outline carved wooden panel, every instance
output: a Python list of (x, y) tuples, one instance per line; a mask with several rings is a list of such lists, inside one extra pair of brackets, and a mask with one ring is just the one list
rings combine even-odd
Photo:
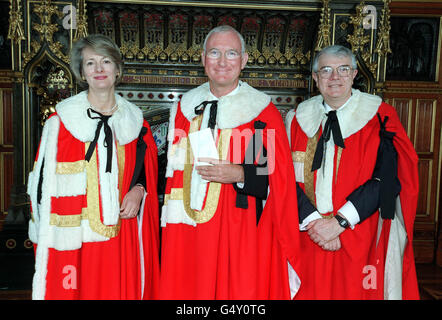
[(189, 6), (174, 6), (145, 4), (141, 5), (133, 4), (100, 3), (88, 2), (89, 33), (101, 33), (112, 37), (120, 47), (126, 64), (126, 71), (122, 83), (129, 85), (170, 85), (174, 87), (195, 86), (207, 81), (201, 62), (201, 54), (205, 36), (215, 26), (225, 24), (233, 26), (243, 34), (249, 58), (248, 63), (240, 78), (257, 88), (295, 90), (307, 95), (310, 80), (310, 63), (320, 15), (319, 10), (280, 10), (236, 9), (221, 6), (217, 8)]
[(441, 144), (441, 132), (442, 100), (435, 94), (428, 94), (417, 92), (403, 93), (401, 87), (401, 92), (387, 92), (385, 96), (387, 101), (394, 106), (408, 135), (414, 146), (419, 158), (418, 164), (419, 182), (419, 190), (415, 225), (414, 236), (414, 242), (416, 261), (425, 263), (433, 261), (437, 235), (437, 217), (440, 210), (440, 170), (441, 152), (440, 148)]
[(6, 89), (0, 89), (0, 95), (2, 110), (2, 115), (1, 120), (2, 118), (1, 129), (2, 133), (0, 136), (0, 143), (4, 145), (13, 145), (13, 130), (12, 125), (13, 117), (12, 94), (12, 90), (8, 88)]
[(434, 131), (434, 127), (436, 104), (434, 99), (417, 99), (416, 116), (416, 128), (414, 144), (417, 152), (424, 152), (428, 153), (433, 152)]
[(432, 161), (426, 159), (424, 160), (420, 159), (418, 164), (419, 180), (419, 196), (417, 208), (416, 215), (422, 221), (427, 221), (431, 219), (430, 212), (429, 204), (431, 187), (431, 173)]
[(406, 131), (408, 136), (410, 136), (411, 124), (411, 120), (412, 100), (410, 99), (395, 98), (393, 99), (386, 99), (386, 102), (394, 106), (402, 125)]
[(11, 188), (13, 184), (13, 171), (14, 167), (13, 162), (14, 160), (13, 156), (13, 152), (0, 152), (0, 173), (1, 177), (0, 197), (0, 201), (1, 205), (0, 210), (3, 214), (7, 212), (10, 204), (10, 196)]
[(6, 212), (10, 203), (10, 193), (13, 182), (13, 119), (12, 96), (12, 90), (9, 88), (0, 88), (0, 220), (2, 220), (2, 214)]

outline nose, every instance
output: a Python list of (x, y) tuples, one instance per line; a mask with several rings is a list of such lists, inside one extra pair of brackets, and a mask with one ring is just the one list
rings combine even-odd
[(338, 71), (335, 69), (333, 69), (331, 76), (330, 74), (330, 79), (335, 79), (339, 78)]
[(218, 64), (221, 65), (225, 65), (227, 61), (227, 59), (225, 55), (226, 54), (221, 54), (220, 58), (218, 58)]
[(97, 72), (101, 72), (103, 69), (101, 63), (97, 63), (96, 66), (96, 70)]

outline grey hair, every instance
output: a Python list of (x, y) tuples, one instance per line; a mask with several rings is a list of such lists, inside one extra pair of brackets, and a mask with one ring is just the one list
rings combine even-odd
[(119, 48), (111, 38), (101, 34), (91, 34), (91, 35), (81, 38), (73, 44), (70, 55), (70, 67), (78, 83), (84, 87), (88, 86), (87, 82), (82, 78), (83, 74), (83, 50), (86, 48), (90, 48), (98, 54), (110, 58), (116, 65), (118, 69), (118, 74), (115, 85), (121, 81), (123, 74), (123, 66), (124, 64), (121, 53)]
[(238, 37), (241, 43), (241, 54), (244, 55), (245, 51), (245, 41), (242, 35), (234, 28), (228, 25), (222, 25), (214, 28), (207, 34), (205, 39), (204, 41), (203, 48), (204, 52), (206, 52), (206, 48), (207, 42), (211, 35), (215, 33), (231, 32), (235, 33)]
[(352, 69), (356, 70), (357, 68), (357, 63), (356, 58), (352, 51), (349, 49), (341, 45), (334, 45), (323, 48), (317, 55), (316, 55), (314, 59), (312, 68), (313, 72), (318, 72), (318, 70), (319, 58), (323, 55), (330, 55), (340, 57), (350, 57), (351, 59), (351, 65)]

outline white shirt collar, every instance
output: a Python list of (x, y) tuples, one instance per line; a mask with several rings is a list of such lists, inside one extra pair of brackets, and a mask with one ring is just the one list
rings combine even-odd
[[(240, 83), (238, 83), (237, 87), (229, 93), (226, 95), (224, 96), (230, 96), (235, 94), (239, 91), (240, 85)], [(219, 100), (219, 98), (213, 95), (213, 94), (209, 89), (209, 100)]]
[[(343, 105), (336, 109), (336, 110), (337, 111), (344, 108), (350, 101), (352, 99), (353, 95), (354, 94), (352, 94)], [(335, 110), (331, 107), (324, 101), (323, 104), (325, 108), (326, 113), (330, 112), (331, 111)]]

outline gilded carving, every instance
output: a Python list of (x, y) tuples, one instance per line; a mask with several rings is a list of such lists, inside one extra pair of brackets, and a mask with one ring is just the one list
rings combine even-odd
[(317, 43), (315, 47), (315, 51), (319, 51), (323, 48), (328, 46), (331, 45), (330, 34), (331, 27), (330, 16), (329, 0), (323, 0), (323, 6), (321, 14), (319, 30), (318, 31), (318, 38)]
[(55, 23), (53, 23), (53, 17), (60, 19), (64, 18), (64, 14), (56, 5), (52, 4), (51, 0), (44, 0), (32, 6), (32, 13), (36, 15), (38, 22), (32, 22), (31, 28), (37, 32), (39, 36), (38, 40), (34, 39), (30, 41), (30, 48), (22, 54), (23, 58), (23, 65), (26, 66), (39, 52), (43, 43), (46, 42), (50, 50), (56, 57), (65, 63), (69, 64), (69, 57), (63, 53), (62, 49), (64, 48), (63, 44), (58, 41), (54, 40), (54, 34), (59, 31), (59, 26)]
[(22, 16), (20, 0), (10, 0), (10, 14), (9, 21), (8, 38), (14, 43), (18, 43), (22, 40), (25, 40), (23, 28), (23, 20)]
[(376, 45), (375, 52), (381, 56), (385, 56), (389, 53), (393, 53), (390, 47), (390, 31), (391, 27), (390, 22), (390, 12), (389, 5), (392, 0), (384, 0), (384, 6), (382, 10), (382, 15), (379, 28), (378, 35), (378, 40)]
[(371, 39), (370, 34), (365, 34), (365, 29), (363, 26), (363, 22), (367, 15), (364, 11), (364, 7), (366, 7), (365, 0), (362, 0), (360, 4), (356, 6), (356, 15), (350, 17), (350, 22), (353, 26), (353, 34), (347, 34), (347, 40), (350, 44), (354, 53), (360, 52), (364, 62), (367, 67), (374, 76), (378, 65), (376, 61), (374, 61), (372, 53), (368, 47), (367, 49), (367, 44), (370, 44)]
[(74, 41), (79, 39), (88, 35), (88, 30), (87, 32), (88, 25), (87, 21), (86, 8), (86, 1), (84, 0), (78, 0), (77, 6), (78, 5), (76, 17), (76, 28), (74, 34)]

